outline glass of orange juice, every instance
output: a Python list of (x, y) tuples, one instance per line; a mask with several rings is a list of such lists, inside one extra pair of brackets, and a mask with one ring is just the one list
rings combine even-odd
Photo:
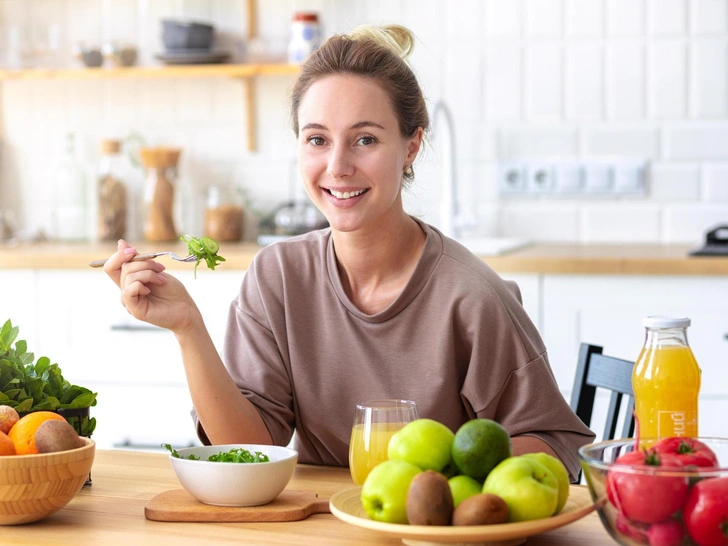
[(349, 463), (351, 475), (355, 484), (361, 485), (373, 467), (387, 459), (387, 449), (390, 438), (409, 422), (418, 418), (417, 406), (414, 401), (393, 399), (371, 400), (365, 403), (357, 405), (350, 443), (349, 454)]

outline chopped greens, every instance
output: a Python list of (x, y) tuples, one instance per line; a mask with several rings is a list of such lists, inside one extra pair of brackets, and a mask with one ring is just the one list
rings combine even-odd
[(217, 254), (219, 250), (219, 244), (214, 240), (208, 237), (196, 238), (189, 235), (183, 235), (180, 239), (186, 243), (188, 247), (189, 254), (194, 255), (196, 258), (194, 273), (196, 279), (196, 271), (199, 264), (204, 259), (209, 269), (214, 270), (218, 262), (225, 262), (225, 258)]
[[(207, 461), (212, 462), (248, 463), (255, 463), (270, 462), (269, 457), (261, 452), (257, 451), (253, 454), (249, 451), (243, 448), (235, 448), (226, 452), (222, 452), (208, 456)], [(191, 454), (186, 457), (181, 456), (170, 444), (160, 444), (171, 453), (172, 457), (177, 458), (193, 460), (201, 460), (198, 456)]]

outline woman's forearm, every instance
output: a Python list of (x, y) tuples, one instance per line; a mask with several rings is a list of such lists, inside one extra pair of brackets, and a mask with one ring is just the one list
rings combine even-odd
[(272, 439), (259, 413), (253, 404), (242, 394), (225, 367), (200, 316), (194, 327), (183, 334), (176, 334), (180, 346), (188, 385), (194, 407), (207, 436), (213, 444), (245, 443), (272, 444)]
[(552, 448), (545, 442), (539, 438), (532, 436), (524, 435), (522, 436), (516, 436), (511, 438), (512, 444), (512, 451), (514, 456), (529, 453), (544, 452), (550, 455), (558, 458), (558, 456)]

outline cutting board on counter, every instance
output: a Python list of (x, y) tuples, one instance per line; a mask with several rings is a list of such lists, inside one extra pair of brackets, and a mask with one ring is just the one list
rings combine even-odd
[(315, 491), (285, 490), (272, 502), (266, 505), (246, 507), (232, 507), (214, 506), (201, 503), (183, 489), (176, 489), (163, 492), (150, 499), (145, 506), (145, 516), (148, 520), (171, 522), (267, 522), (298, 521), (317, 513), (330, 513), (328, 499), (320, 499)]

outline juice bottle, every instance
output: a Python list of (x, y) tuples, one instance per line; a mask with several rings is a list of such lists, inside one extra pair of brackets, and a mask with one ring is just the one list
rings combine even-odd
[(656, 439), (675, 436), (696, 437), (698, 433), (698, 398), (701, 380), (701, 371), (687, 342), (687, 328), (690, 324), (690, 318), (663, 316), (648, 316), (641, 322), (646, 329), (645, 344), (635, 364), (632, 380), (634, 393), (636, 418), (638, 422), (641, 447), (649, 447)]

